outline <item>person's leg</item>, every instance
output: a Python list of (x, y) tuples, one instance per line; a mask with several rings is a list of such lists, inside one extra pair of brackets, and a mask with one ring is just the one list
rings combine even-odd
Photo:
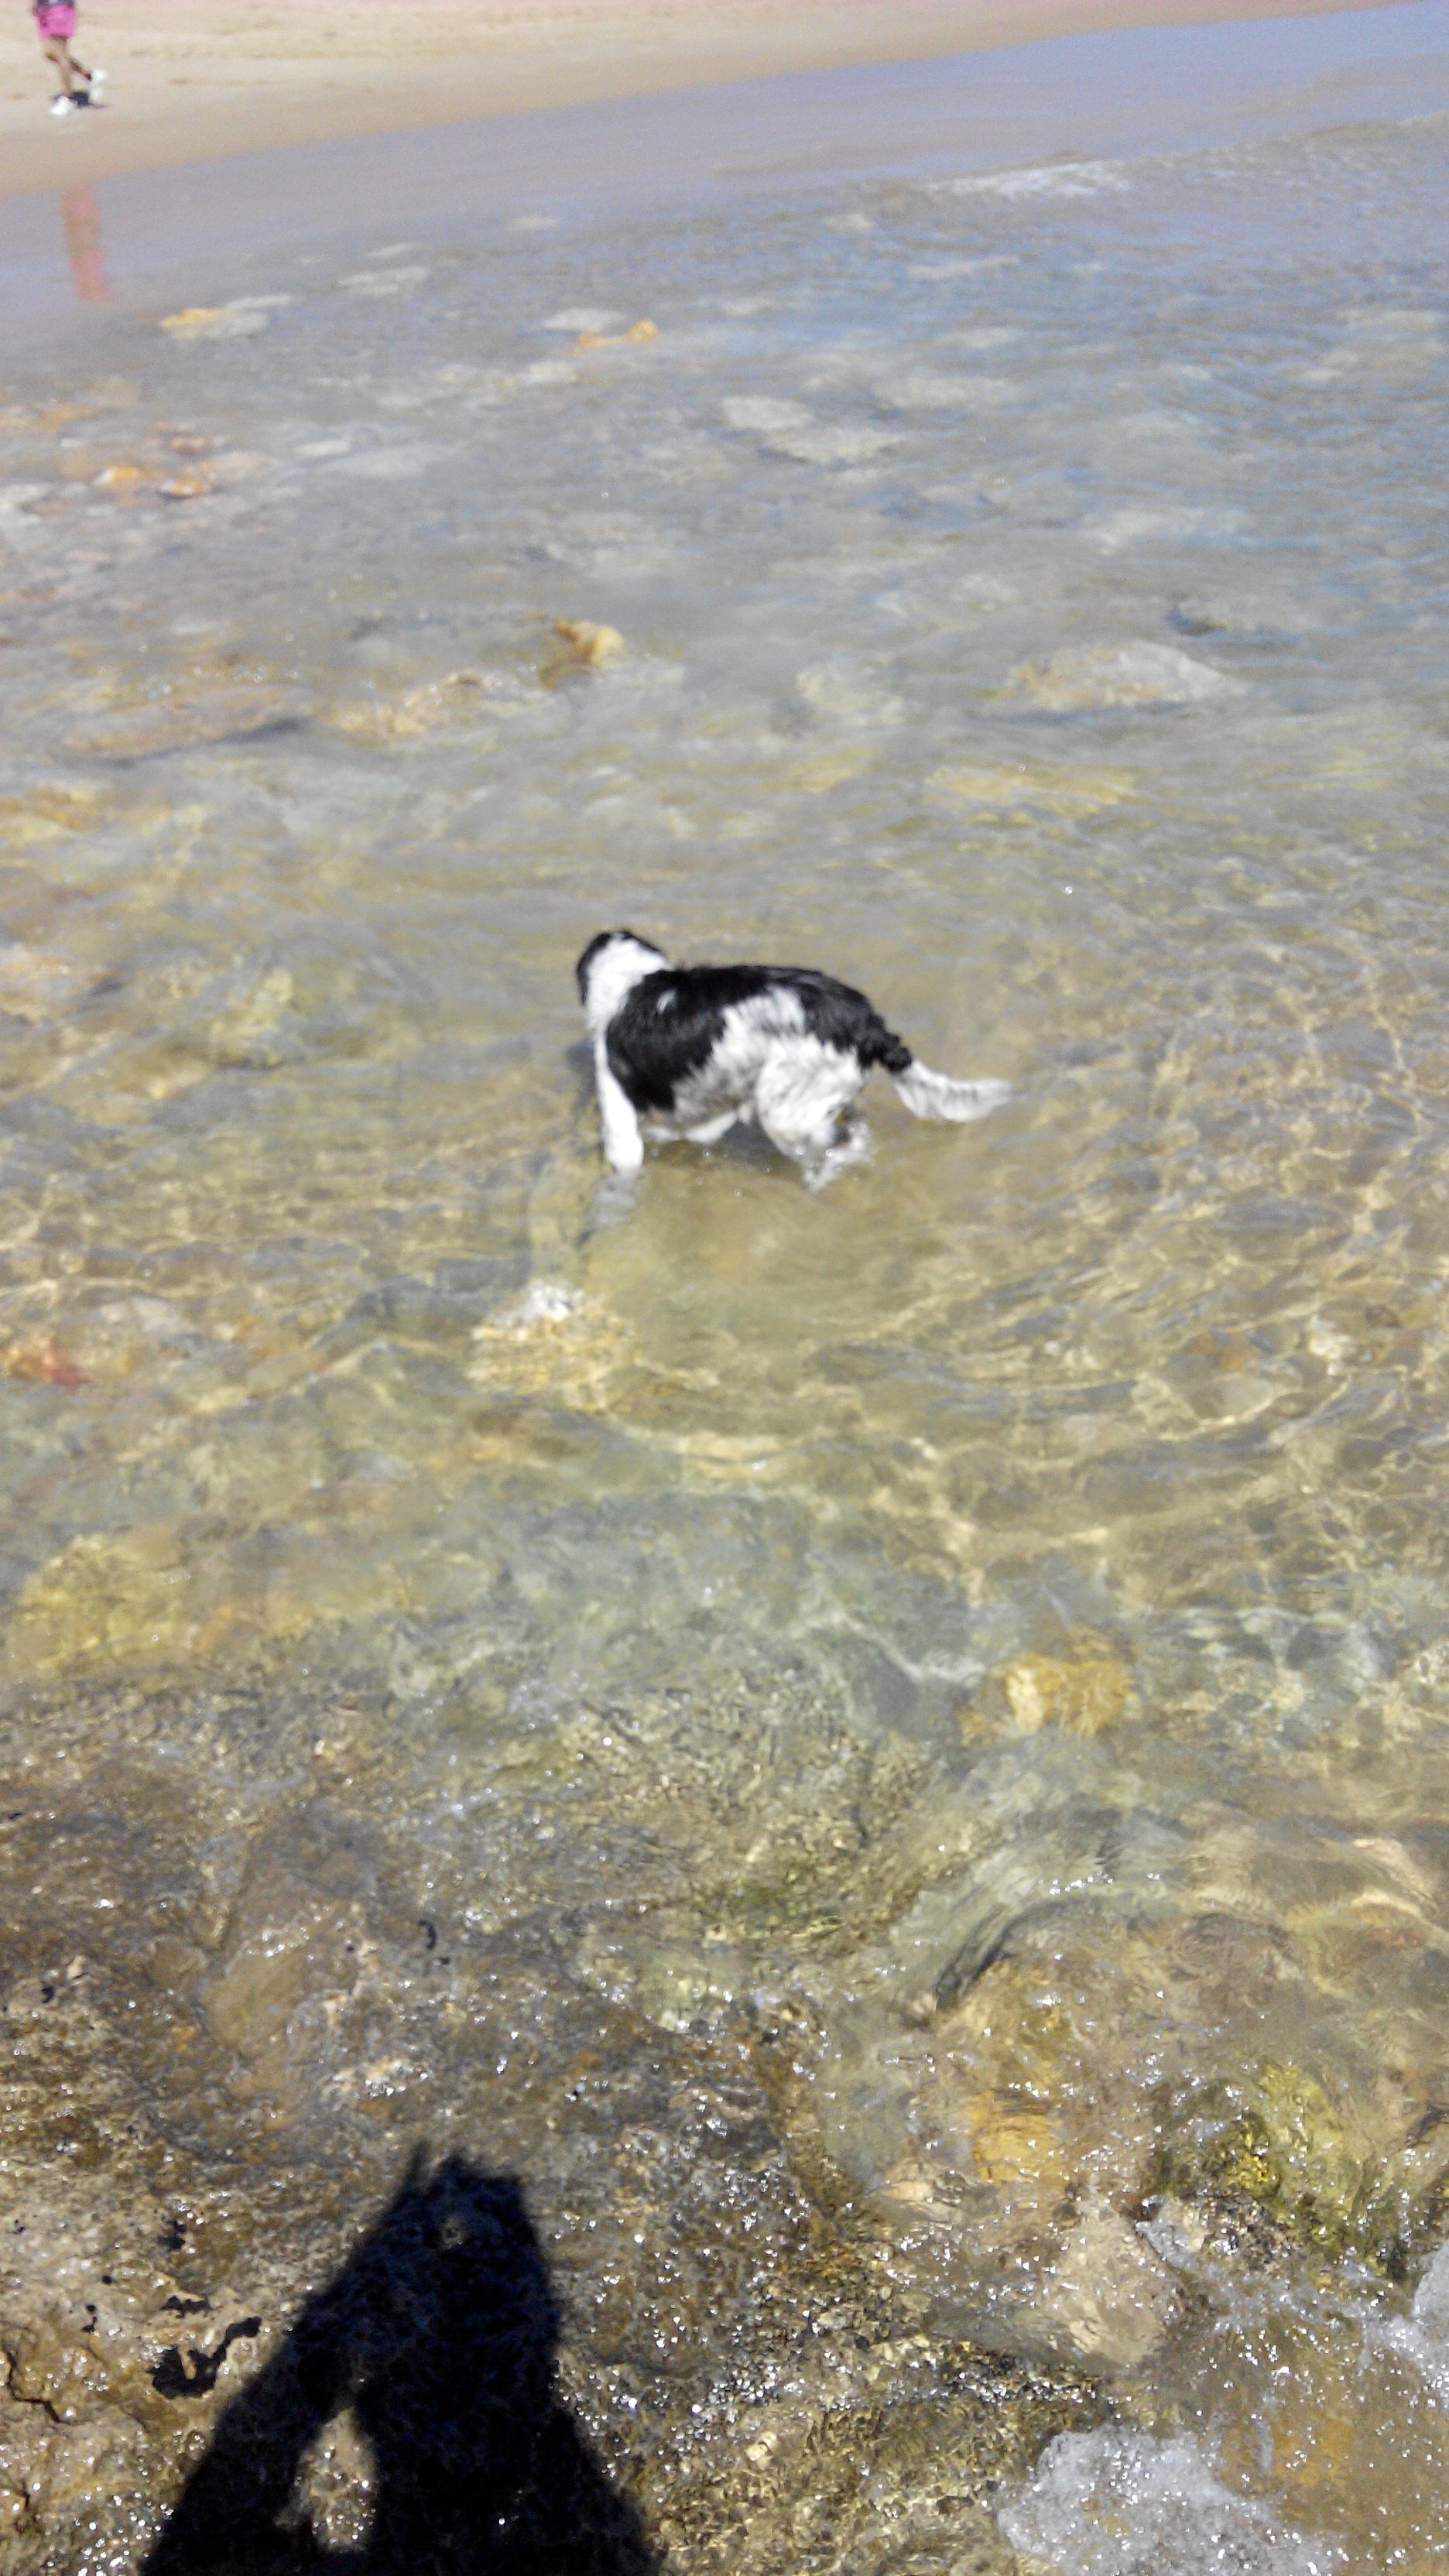
[(57, 37), (42, 37), (42, 53), (55, 69), (60, 85), (60, 94), (67, 97), (71, 96), (75, 87), (85, 85), (77, 80), (78, 68), (72, 61), (67, 40)]
[(59, 37), (42, 39), (42, 50), (57, 72), (61, 86), (60, 95), (71, 98), (88, 95), (94, 75), (73, 55), (68, 39)]

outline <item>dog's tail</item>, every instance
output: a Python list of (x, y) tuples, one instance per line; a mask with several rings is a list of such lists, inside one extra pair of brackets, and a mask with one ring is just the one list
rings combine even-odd
[(962, 1123), (984, 1118), (1010, 1097), (1011, 1085), (995, 1077), (961, 1081), (930, 1069), (913, 1058), (901, 1042), (896, 1041), (902, 1061), (884, 1064), (904, 1105), (917, 1117)]

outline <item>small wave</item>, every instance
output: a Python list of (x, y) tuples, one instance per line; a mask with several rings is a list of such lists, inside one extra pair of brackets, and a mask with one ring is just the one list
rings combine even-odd
[(1036, 197), (1081, 198), (1103, 193), (1130, 193), (1130, 182), (1118, 164), (1095, 160), (1072, 163), (1034, 165), (935, 183), (932, 193), (954, 196), (993, 195), (1008, 199)]

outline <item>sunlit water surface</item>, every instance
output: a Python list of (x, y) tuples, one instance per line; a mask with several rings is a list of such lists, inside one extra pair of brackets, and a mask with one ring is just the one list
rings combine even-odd
[[(700, 1899), (635, 1919), (628, 1838), (577, 1887), (557, 1854), (582, 1974), (672, 2031), (796, 2016), (802, 2110), (938, 2329), (1084, 2367), (1111, 2405), (998, 2503), (1007, 2541), (1071, 2573), (1439, 2567), (1449, 2446), (1449, 2287), (1427, 2271), (1449, 2218), (1449, 1618), (1445, 1598), (1446, 793), (1444, 124), (1431, 118), (1201, 155), (884, 185), (582, 228), (543, 223), (284, 257), (217, 282), (211, 318), (98, 317), (99, 355), (11, 367), (0, 473), (4, 1354), (3, 1655), (10, 1693), (260, 1670), (378, 1711), (405, 1767), (460, 1739), (527, 1773), (545, 1839), (588, 1810), (711, 1816)], [(988, 1125), (923, 1128), (878, 1084), (875, 1161), (816, 1199), (756, 1144), (656, 1154), (626, 1223), (592, 1226), (598, 1141), (569, 972), (586, 937), (620, 919), (682, 956), (799, 959), (859, 981), (931, 1064), (1015, 1085)], [(813, 1786), (799, 1720), (734, 1776), (722, 1709), (817, 1711), (830, 1794)], [(583, 668), (553, 629), (586, 618), (618, 629), (623, 652)]]

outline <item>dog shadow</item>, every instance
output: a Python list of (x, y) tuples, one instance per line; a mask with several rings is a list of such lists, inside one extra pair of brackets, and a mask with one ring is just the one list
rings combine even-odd
[(580, 1112), (596, 1097), (596, 1076), (594, 1050), (587, 1038), (568, 1043), (564, 1050), (564, 1060), (573, 1078), (575, 1089), (575, 1104)]
[[(612, 2485), (556, 2391), (559, 2312), (547, 2266), (516, 2181), (453, 2155), (429, 2175), (420, 2152), (389, 2206), (337, 2277), (307, 2302), (274, 2355), (222, 2413), (210, 2444), (144, 2564), (143, 2576), (653, 2576), (659, 2565), (632, 2505)], [(296, 2492), (308, 2446), (346, 2408), (371, 2453), (373, 2474), (371, 2529), (360, 2547), (325, 2547)]]

